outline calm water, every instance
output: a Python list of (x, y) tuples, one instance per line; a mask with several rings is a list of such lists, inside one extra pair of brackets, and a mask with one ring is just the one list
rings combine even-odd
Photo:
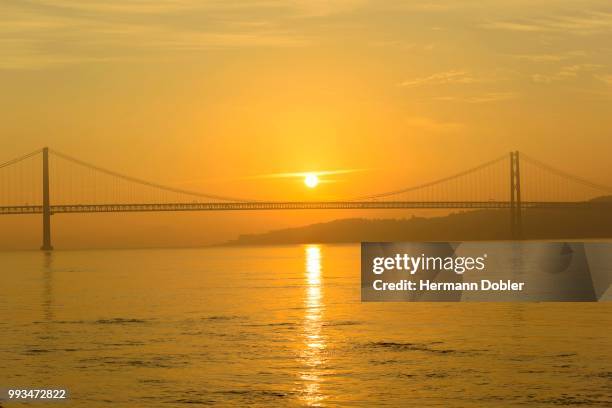
[(49, 255), (34, 251), (0, 253), (0, 386), (62, 386), (70, 389), (73, 398), (60, 406), (186, 407), (195, 405), (242, 406), (513, 406), (612, 405), (612, 303), (563, 304), (427, 303), (359, 303), (359, 246), (291, 246), (273, 247), (165, 250), (57, 251)]

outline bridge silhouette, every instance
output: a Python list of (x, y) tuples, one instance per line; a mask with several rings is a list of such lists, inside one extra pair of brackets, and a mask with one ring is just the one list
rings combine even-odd
[(603, 208), (612, 210), (612, 202), (596, 198), (612, 194), (612, 188), (570, 174), (516, 151), (447, 177), (411, 187), (368, 195), (328, 201), (265, 201), (223, 196), (182, 189), (152, 182), (123, 174), (97, 166), (45, 147), (0, 165), (0, 215), (42, 214), (42, 250), (51, 250), (51, 215), (66, 213), (140, 212), (159, 211), (222, 211), (338, 209), (342, 210), (397, 209), (490, 209), (509, 210), (509, 227), (514, 238), (522, 238), (522, 214), (525, 209), (559, 208), (568, 209)]

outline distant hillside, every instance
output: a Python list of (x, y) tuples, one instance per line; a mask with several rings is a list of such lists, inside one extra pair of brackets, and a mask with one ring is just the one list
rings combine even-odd
[(589, 200), (591, 202), (612, 202), (612, 196), (603, 196), (599, 197)]
[[(300, 244), (307, 243), (346, 243), (366, 241), (404, 241), (413, 240), (426, 241), (449, 240), (502, 240), (511, 239), (509, 228), (509, 210), (478, 210), (455, 213), (445, 216), (428, 218), (414, 217), (407, 219), (343, 219), (300, 227), (272, 231), (260, 234), (241, 235), (238, 239), (228, 242), (227, 245)], [(523, 216), (523, 239), (567, 239), (612, 238), (612, 210), (603, 209), (559, 210), (525, 210)], [(609, 196), (596, 201), (611, 201)]]

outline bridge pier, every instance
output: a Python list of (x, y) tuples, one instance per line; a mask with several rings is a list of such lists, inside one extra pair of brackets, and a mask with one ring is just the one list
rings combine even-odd
[(53, 250), (51, 242), (51, 223), (50, 221), (51, 215), (49, 189), (49, 173), (48, 150), (46, 146), (42, 151), (42, 169), (43, 205), (43, 233), (41, 250), (48, 251)]
[(512, 239), (522, 239), (522, 208), (521, 195), (520, 176), (519, 155), (519, 151), (510, 152), (510, 191), (511, 195), (510, 200), (510, 227)]

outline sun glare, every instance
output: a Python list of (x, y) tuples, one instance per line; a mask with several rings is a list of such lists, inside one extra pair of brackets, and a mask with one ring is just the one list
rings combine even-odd
[(313, 173), (307, 173), (304, 178), (304, 182), (307, 187), (312, 188), (316, 187), (319, 183), (319, 180), (317, 175)]

